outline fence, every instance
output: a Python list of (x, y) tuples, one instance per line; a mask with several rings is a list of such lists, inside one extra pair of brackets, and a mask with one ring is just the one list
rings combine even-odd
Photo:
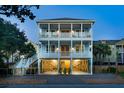
[(26, 75), (37, 75), (38, 73), (38, 68), (36, 67), (29, 67), (31, 68), (26, 69), (28, 68), (0, 68), (0, 77), (5, 77), (12, 76), (17, 75), (15, 76)]
[[(104, 71), (102, 70), (107, 70), (108, 67), (112, 67), (116, 68), (116, 66), (114, 65), (108, 66), (110, 65), (94, 65), (93, 68), (94, 73), (102, 73)], [(118, 65), (117, 67), (117, 71), (120, 72), (124, 72), (124, 65)]]

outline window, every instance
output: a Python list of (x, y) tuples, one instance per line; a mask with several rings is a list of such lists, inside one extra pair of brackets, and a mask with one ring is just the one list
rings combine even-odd
[(48, 45), (46, 45), (46, 51), (48, 54)]
[(55, 45), (51, 45), (51, 51), (54, 52), (55, 52)]
[(76, 47), (75, 51), (76, 49), (76, 52), (79, 52), (81, 50), (81, 46), (80, 45), (76, 45), (75, 49)]
[(71, 24), (60, 24), (60, 30), (71, 30)]
[(40, 27), (42, 29), (48, 29), (48, 24), (41, 24)]
[(83, 24), (83, 32), (88, 32), (90, 30), (91, 26), (91, 24)]
[(89, 50), (91, 51), (91, 47)]
[(73, 30), (79, 30), (80, 32), (81, 28), (81, 24), (73, 24)]
[(50, 30), (58, 30), (58, 24), (50, 24)]

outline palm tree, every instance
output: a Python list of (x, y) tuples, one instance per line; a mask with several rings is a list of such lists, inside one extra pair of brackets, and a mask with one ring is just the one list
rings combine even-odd
[(104, 58), (107, 56), (111, 55), (111, 49), (109, 45), (105, 44), (103, 44), (101, 48), (102, 48), (102, 57), (104, 62)]
[(99, 56), (100, 64), (102, 64), (102, 59), (104, 62), (103, 58), (104, 60), (105, 56), (107, 56), (111, 55), (111, 49), (109, 45), (105, 44), (97, 44), (93, 46), (93, 54), (96, 60), (97, 62), (98, 60), (97, 59)]

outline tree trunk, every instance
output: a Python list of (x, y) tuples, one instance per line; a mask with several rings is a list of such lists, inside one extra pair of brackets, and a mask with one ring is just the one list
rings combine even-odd
[(118, 74), (118, 61), (116, 61), (116, 74)]
[(12, 64), (13, 62), (13, 51), (12, 53)]

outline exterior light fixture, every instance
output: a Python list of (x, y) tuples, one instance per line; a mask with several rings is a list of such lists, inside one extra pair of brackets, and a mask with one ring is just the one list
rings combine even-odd
[(58, 35), (60, 31), (58, 29), (57, 33)]
[(57, 62), (57, 60), (52, 60), (53, 62)]
[(52, 60), (53, 65), (57, 65), (57, 60)]
[(71, 33), (74, 34), (74, 31), (72, 29)]
[(60, 32), (58, 29), (57, 34), (58, 37), (60, 33)]
[(60, 50), (58, 49), (60, 48), (56, 48), (56, 51)]
[(71, 50), (74, 51), (76, 49), (72, 48)]
[(73, 60), (76, 62), (81, 61), (79, 59), (75, 59), (77, 60)]

